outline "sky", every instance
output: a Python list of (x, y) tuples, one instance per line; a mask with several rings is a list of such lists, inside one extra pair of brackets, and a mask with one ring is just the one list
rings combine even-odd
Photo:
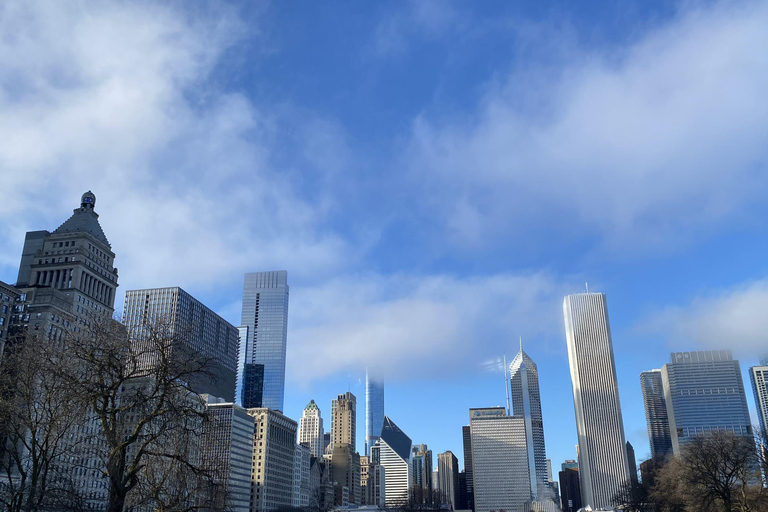
[(671, 351), (730, 348), (746, 371), (768, 347), (768, 37), (768, 1), (548, 1), (234, 2), (8, 2), (0, 10), (0, 281), (15, 282), (25, 231), (58, 228), (88, 189), (96, 193), (96, 211), (115, 252), (121, 290), (178, 285), (238, 326), (244, 272), (287, 269), (290, 297), (285, 413), (297, 421), (310, 398), (319, 404), (327, 423), (332, 397), (350, 390), (358, 397), (358, 450), (364, 450), (364, 367), (384, 376), (386, 412), (416, 443), (426, 443), (435, 454), (450, 449), (462, 460), (461, 426), (468, 423), (468, 408), (503, 405), (505, 397), (500, 358), (513, 359), (522, 338), (525, 351), (538, 363), (547, 450), (555, 468), (575, 456), (576, 432), (562, 312), (563, 296), (589, 289), (607, 294), (626, 436), (641, 461), (650, 454), (638, 374), (665, 364)]

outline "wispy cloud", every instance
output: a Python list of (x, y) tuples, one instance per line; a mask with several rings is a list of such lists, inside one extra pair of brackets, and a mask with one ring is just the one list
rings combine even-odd
[(768, 103), (763, 92), (768, 89), (768, 8), (764, 2), (719, 3), (707, 7), (683, 9), (676, 17), (625, 48), (603, 53), (571, 46), (563, 52), (567, 63), (555, 71), (525, 60), (524, 50), (513, 71), (488, 85), (474, 112), (445, 118), (437, 107), (423, 113), (414, 122), (411, 150), (407, 156), (414, 181), (430, 192), (426, 206), (456, 239), (458, 244), (492, 245), (511, 236), (541, 244), (540, 229), (599, 236), (607, 244), (633, 253), (672, 248), (699, 234), (747, 219), (746, 211), (761, 209), (768, 183)]
[(693, 345), (706, 349), (733, 349), (740, 354), (755, 359), (764, 354), (768, 354), (768, 278), (751, 282), (695, 298), (689, 304), (679, 307), (672, 307), (659, 311), (643, 321), (638, 327), (640, 330), (667, 337), (670, 346), (684, 347)]
[(531, 274), (504, 274), (473, 278), (460, 278), (448, 275), (399, 275), (388, 277), (377, 275), (358, 275), (332, 281), (291, 294), (291, 340), (288, 359), (297, 363), (288, 370), (296, 382), (306, 382), (353, 368), (368, 367), (388, 380), (412, 377), (416, 372), (421, 378), (459, 369), (463, 371), (480, 370), (483, 361), (496, 357), (517, 343), (509, 338), (509, 332), (520, 333), (531, 339), (537, 339), (543, 348), (556, 339), (559, 345), (561, 334), (561, 303), (564, 291), (571, 287), (544, 273)]
[(374, 35), (374, 49), (379, 55), (390, 56), (398, 55), (407, 51), (410, 41), (414, 37), (422, 37), (430, 39), (440, 37), (452, 29), (463, 27), (466, 21), (461, 16), (453, 1), (427, 0), (412, 0), (407, 2), (403, 8), (389, 13), (383, 17)]
[[(343, 132), (310, 112), (301, 112), (303, 131), (292, 136), (280, 127), (292, 113), (263, 107), (241, 93), (220, 88), (211, 76), (231, 46), (258, 30), (243, 25), (236, 12), (223, 5), (204, 10), (146, 3), (81, 2), (73, 5), (8, 2), (0, 12), (0, 86), (0, 185), (5, 199), (0, 203), (0, 250), (11, 268), (26, 229), (55, 228), (77, 204), (82, 191), (93, 189), (106, 233), (115, 241), (122, 284), (127, 287), (178, 284), (186, 286), (221, 284), (221, 279), (239, 279), (242, 271), (257, 268), (291, 268), (308, 274), (336, 268), (353, 257), (356, 251), (324, 224), (329, 202), (322, 197), (330, 188), (328, 179), (318, 179), (310, 202), (296, 186), (291, 166), (302, 165), (322, 173), (346, 164)], [(292, 160), (286, 164), (286, 147), (292, 145)]]

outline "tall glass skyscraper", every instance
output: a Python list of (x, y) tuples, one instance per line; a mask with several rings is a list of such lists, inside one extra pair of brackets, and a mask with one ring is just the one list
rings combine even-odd
[(691, 441), (695, 436), (711, 432), (726, 430), (738, 435), (752, 435), (751, 422), (739, 362), (732, 359), (731, 350), (714, 350), (712, 351), (680, 352), (670, 354), (670, 361), (661, 368), (673, 450), (676, 455), (680, 453), (680, 447)]
[(366, 369), (366, 424), (365, 447), (365, 454), (370, 456), (370, 449), (380, 437), (384, 419), (384, 386), (383, 382), (372, 379)]
[(577, 427), (579, 468), (583, 505), (590, 505), (593, 509), (612, 507), (614, 496), (629, 478), (623, 422), (619, 397), (616, 369), (605, 294), (599, 293), (582, 293), (564, 297), (564, 317)]
[(656, 369), (640, 373), (640, 378), (643, 395), (651, 453), (652, 458), (662, 458), (672, 454), (672, 442), (662, 380), (661, 370)]
[(548, 482), (543, 424), (537, 366), (529, 356), (523, 351), (522, 347), (510, 365), (510, 373), (512, 408), (513, 416), (523, 416), (525, 421), (532, 500), (542, 500), (546, 497), (553, 498), (555, 496), (543, 496)]
[[(241, 340), (241, 350), (246, 351), (243, 384), (243, 408), (264, 407), (282, 412), (284, 396), (289, 288), (287, 281), (287, 270), (278, 271), (245, 273), (241, 325), (248, 327), (246, 343)], [(258, 401), (258, 387), (262, 387), (260, 405)], [(258, 373), (263, 371), (263, 378), (259, 379)]]

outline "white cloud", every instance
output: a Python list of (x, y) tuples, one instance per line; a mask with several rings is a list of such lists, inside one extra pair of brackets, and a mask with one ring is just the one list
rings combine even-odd
[(706, 349), (731, 349), (755, 359), (764, 354), (768, 354), (768, 278), (748, 283), (717, 293), (696, 298), (684, 307), (672, 307), (659, 312), (647, 319), (641, 327), (643, 331), (666, 335), (671, 343), (677, 346), (687, 343), (692, 343)]
[(543, 226), (566, 232), (597, 233), (609, 244), (640, 252), (650, 245), (667, 246), (681, 243), (695, 232), (745, 220), (749, 206), (758, 209), (768, 188), (768, 105), (764, 93), (768, 88), (768, 5), (764, 2), (721, 3), (707, 8), (687, 10), (626, 48), (605, 53), (570, 48), (563, 54), (569, 62), (555, 72), (542, 66), (516, 63), (516, 70), (500, 81), (500, 85), (489, 84), (485, 95), (472, 115), (447, 118), (425, 112), (415, 120), (409, 159), (414, 179), (435, 192), (427, 208), (436, 210), (461, 243), (479, 238), (490, 244), (498, 234), (535, 232)]
[(389, 379), (438, 376), (453, 371), (480, 371), (483, 362), (507, 352), (510, 356), (517, 351), (517, 335), (536, 343), (538, 350), (545, 350), (553, 339), (560, 341), (562, 328), (561, 305), (567, 286), (544, 273), (526, 275), (503, 274), (464, 279), (446, 275), (419, 276), (397, 275), (393, 276), (363, 275), (333, 280), (314, 287), (292, 290), (288, 357), (291, 379), (305, 383), (335, 373), (366, 366)]
[[(266, 111), (241, 94), (220, 89), (210, 77), (231, 45), (259, 30), (243, 26), (231, 9), (217, 5), (206, 11), (146, 3), (81, 2), (76, 4), (9, 2), (0, 11), (0, 183), (4, 201), (0, 202), (1, 264), (11, 269), (17, 264), (24, 230), (56, 228), (78, 204), (81, 192), (94, 190), (103, 228), (114, 245), (123, 289), (140, 286), (221, 284), (222, 279), (239, 280), (243, 271), (267, 268), (290, 268), (309, 273), (336, 268), (356, 253), (323, 224), (325, 208), (302, 198), (291, 180), (295, 177), (274, 164), (282, 139), (277, 138), (280, 112)], [(338, 165), (317, 146), (345, 147), (344, 134), (317, 120), (302, 134), (312, 143), (303, 149), (315, 167)], [(320, 186), (315, 195), (321, 197), (326, 189)]]
[(416, 35), (430, 39), (436, 38), (454, 28), (462, 27), (464, 23), (459, 13), (453, 3), (447, 0), (411, 0), (401, 9), (384, 16), (380, 22), (374, 35), (374, 48), (377, 54), (388, 56), (402, 54), (407, 50), (409, 39)]

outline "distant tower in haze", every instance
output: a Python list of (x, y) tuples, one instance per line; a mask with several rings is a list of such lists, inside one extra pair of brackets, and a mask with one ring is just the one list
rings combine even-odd
[(605, 294), (600, 293), (582, 293), (565, 297), (563, 307), (578, 436), (579, 472), (583, 505), (590, 505), (593, 509), (612, 507), (614, 496), (629, 478), (629, 473), (614, 356)]
[(640, 373), (640, 377), (643, 396), (652, 459), (664, 458), (672, 454), (672, 443), (669, 422), (664, 394), (661, 370), (656, 369)]
[[(245, 358), (246, 365), (243, 370), (243, 395), (242, 404), (244, 408), (261, 407), (282, 411), (284, 397), (289, 291), (286, 270), (250, 273), (245, 274), (244, 282), (241, 326), (249, 328), (240, 332), (248, 333), (244, 344), (241, 338), (241, 350), (247, 351)], [(259, 387), (262, 391), (261, 401), (257, 395)]]
[(529, 472), (531, 479), (531, 494), (534, 501), (538, 500), (543, 492), (548, 482), (543, 423), (537, 366), (529, 356), (523, 351), (521, 342), (520, 350), (510, 365), (509, 370), (511, 385), (512, 413), (515, 416), (522, 416), (525, 420), (529, 467)]
[(315, 457), (320, 458), (324, 452), (325, 448), (323, 439), (324, 435), (323, 422), (320, 409), (312, 399), (304, 410), (299, 423), (299, 430), (298, 435), (299, 439), (299, 443), (305, 443), (309, 445), (311, 455)]
[(366, 368), (366, 417), (365, 454), (370, 456), (370, 448), (379, 440), (384, 418), (384, 383), (371, 378)]

